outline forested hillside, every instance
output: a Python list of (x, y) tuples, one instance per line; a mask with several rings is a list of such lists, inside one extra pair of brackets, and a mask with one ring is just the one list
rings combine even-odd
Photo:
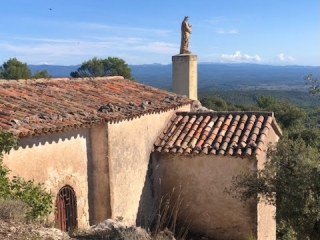
[(231, 90), (209, 91), (200, 92), (199, 96), (202, 97), (212, 96), (224, 99), (225, 100), (234, 104), (249, 106), (256, 104), (257, 100), (262, 96), (269, 96), (274, 98), (278, 100), (285, 100), (289, 102), (298, 106), (305, 107), (316, 107), (319, 103), (319, 99), (310, 95), (306, 90), (302, 91), (298, 90), (272, 90), (257, 89), (253, 90)]

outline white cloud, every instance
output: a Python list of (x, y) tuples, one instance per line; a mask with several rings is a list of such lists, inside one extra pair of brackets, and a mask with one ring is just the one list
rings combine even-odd
[[(126, 57), (129, 61), (129, 63), (133, 63), (146, 61), (145, 54), (153, 54), (155, 59), (160, 58), (164, 55), (178, 53), (179, 49), (178, 45), (163, 41), (154, 41), (153, 39), (133, 37), (101, 37), (91, 36), (86, 39), (67, 38), (65, 39), (35, 38), (21, 37), (11, 38), (0, 41), (0, 52), (9, 52), (12, 57), (19, 57), (18, 60), (33, 64), (37, 64), (40, 62), (61, 62), (61, 59), (69, 64), (77, 64), (94, 56), (101, 58), (109, 56)], [(140, 56), (140, 58), (136, 58), (133, 56)], [(5, 61), (8, 59), (0, 59), (0, 60)], [(18, 39), (24, 41), (14, 41)]]
[(221, 57), (221, 61), (224, 62), (233, 62), (242, 63), (259, 62), (262, 60), (257, 54), (255, 55), (241, 54), (241, 52), (239, 51), (237, 51), (233, 54), (222, 54)]
[(276, 56), (276, 60), (280, 61), (281, 62), (292, 62), (296, 60), (291, 56), (286, 56), (282, 53), (281, 53)]
[(215, 31), (217, 32), (215, 33), (222, 34), (237, 34), (238, 32), (238, 30), (234, 29), (229, 30), (219, 29)]
[[(66, 34), (62, 36), (49, 34), (44, 34), (39, 30), (36, 35), (32, 35), (24, 34), (25, 35), (0, 33), (0, 53), (1, 51), (0, 61), (6, 61), (8, 57), (19, 57), (18, 59), (29, 63), (50, 62), (55, 62), (71, 64), (77, 63), (95, 56), (99, 57), (116, 56), (123, 56), (127, 55), (133, 62), (148, 61), (151, 54), (153, 58), (157, 59), (168, 53), (178, 53), (179, 49), (178, 45), (171, 43), (171, 30), (164, 28), (153, 28), (125, 25), (119, 25), (105, 24), (90, 22), (54, 21), (43, 19), (43, 21), (35, 21), (35, 19), (27, 19), (40, 29), (43, 27), (50, 27), (53, 32), (58, 29), (60, 31), (61, 27)], [(82, 29), (78, 32), (74, 29)], [(140, 56), (136, 59), (132, 56)]]

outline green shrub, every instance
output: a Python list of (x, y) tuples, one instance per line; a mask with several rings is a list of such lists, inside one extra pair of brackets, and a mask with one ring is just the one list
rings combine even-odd
[(27, 181), (16, 175), (11, 181), (8, 176), (10, 170), (2, 163), (3, 153), (9, 153), (11, 149), (17, 147), (17, 140), (12, 133), (4, 132), (0, 134), (0, 198), (6, 200), (14, 200), (21, 201), (26, 204), (28, 208), (26, 213), (29, 220), (34, 220), (40, 217), (44, 217), (48, 215), (52, 210), (52, 197), (49, 193), (45, 191), (42, 184), (37, 184), (32, 181)]
[(45, 191), (42, 184), (35, 184), (34, 181), (26, 181), (19, 177), (14, 177), (10, 185), (11, 192), (10, 195), (11, 198), (20, 200), (24, 202), (28, 205), (30, 209), (27, 214), (28, 218), (33, 220), (39, 217), (44, 217), (51, 213), (52, 209), (52, 196)]

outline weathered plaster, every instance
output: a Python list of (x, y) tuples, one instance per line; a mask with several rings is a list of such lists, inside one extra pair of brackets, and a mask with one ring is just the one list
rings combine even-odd
[(198, 100), (197, 83), (197, 55), (187, 54), (180, 54), (178, 55), (172, 56), (172, 91), (181, 95), (185, 95), (190, 98), (194, 100)]
[[(262, 199), (261, 199), (257, 207), (257, 218), (258, 224), (257, 235), (257, 239), (266, 240), (275, 240), (276, 238), (276, 207), (272, 205), (271, 205)], [(262, 154), (262, 155), (257, 157), (258, 161), (257, 167), (258, 169), (262, 169), (267, 160), (267, 151), (268, 147), (273, 145), (277, 143), (279, 141), (279, 137), (275, 132), (273, 129), (269, 129), (269, 131), (267, 137), (265, 141), (264, 148)]]
[(88, 184), (89, 202), (90, 224), (91, 225), (99, 223), (102, 221), (111, 217), (110, 193), (109, 172), (108, 144), (108, 135), (107, 130), (108, 126), (105, 122), (104, 124), (94, 126), (91, 130), (91, 137), (90, 141), (92, 161), (88, 161)]
[[(125, 224), (135, 224), (137, 219), (138, 212), (142, 207), (140, 203), (147, 194), (142, 195), (143, 191), (146, 191), (145, 184), (151, 150), (156, 139), (173, 115), (175, 111), (190, 111), (190, 105), (158, 114), (151, 114), (130, 120), (108, 125), (108, 143), (109, 165), (110, 182), (111, 204), (112, 218), (122, 217)], [(143, 206), (145, 209), (149, 206)]]
[(212, 155), (199, 154), (187, 155), (164, 153), (152, 153), (152, 174), (151, 178), (155, 193), (155, 200), (158, 201), (171, 195), (171, 206), (177, 203), (178, 198), (182, 199), (179, 216), (184, 221), (190, 221), (192, 230), (217, 239), (245, 239), (251, 236), (255, 237), (260, 240), (276, 240), (276, 222), (275, 218), (276, 208), (262, 200), (257, 204), (253, 201), (244, 203), (228, 194), (225, 190), (231, 186), (232, 178), (244, 170), (262, 169), (267, 159), (266, 153), (268, 146), (277, 142), (280, 139), (273, 129), (269, 129), (268, 135), (265, 141), (263, 150), (261, 155), (257, 156), (257, 159), (251, 158), (238, 158), (230, 156)]
[[(44, 183), (44, 187), (53, 195), (53, 205), (55, 202), (56, 196), (61, 188), (66, 185), (70, 185), (74, 190), (77, 198), (78, 224), (79, 227), (87, 227), (89, 219), (88, 212), (88, 193), (87, 170), (87, 140), (89, 137), (89, 129), (77, 130), (66, 132), (37, 137), (20, 139), (20, 147), (16, 150), (12, 150), (9, 155), (4, 155), (4, 163), (11, 169), (10, 176), (18, 175), (27, 180), (33, 180), (37, 183)], [(53, 212), (49, 218), (51, 221), (55, 218)]]
[(245, 169), (255, 169), (256, 161), (252, 159), (207, 155), (199, 155), (185, 156), (177, 154), (152, 154), (154, 186), (158, 200), (162, 196), (169, 194), (174, 190), (174, 194), (171, 198), (171, 204), (175, 204), (179, 195), (183, 201), (180, 208), (180, 218), (191, 222), (191, 231), (204, 233), (207, 237), (213, 237), (217, 239), (245, 239), (251, 235), (255, 236), (256, 228), (256, 206), (253, 202), (245, 204), (229, 195), (225, 190), (231, 186), (232, 177), (235, 176)]

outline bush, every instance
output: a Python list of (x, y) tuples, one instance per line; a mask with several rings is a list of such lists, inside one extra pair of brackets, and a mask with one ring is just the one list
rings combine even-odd
[(28, 219), (34, 220), (40, 217), (44, 217), (51, 213), (52, 209), (52, 196), (45, 191), (42, 184), (35, 184), (34, 181), (26, 181), (19, 177), (14, 177), (10, 185), (11, 190), (10, 195), (11, 198), (20, 200), (27, 204), (30, 209), (27, 213)]
[(2, 162), (3, 152), (9, 153), (11, 149), (17, 147), (17, 139), (10, 133), (6, 132), (4, 133), (0, 133), (0, 199), (4, 199), (9, 204), (11, 200), (14, 201), (20, 201), (26, 204), (27, 208), (26, 217), (30, 220), (34, 220), (40, 217), (44, 217), (48, 215), (52, 210), (52, 196), (48, 193), (44, 189), (42, 184), (37, 184), (32, 181), (27, 181), (21, 178), (16, 176), (11, 180), (9, 179), (8, 175), (10, 171)]

